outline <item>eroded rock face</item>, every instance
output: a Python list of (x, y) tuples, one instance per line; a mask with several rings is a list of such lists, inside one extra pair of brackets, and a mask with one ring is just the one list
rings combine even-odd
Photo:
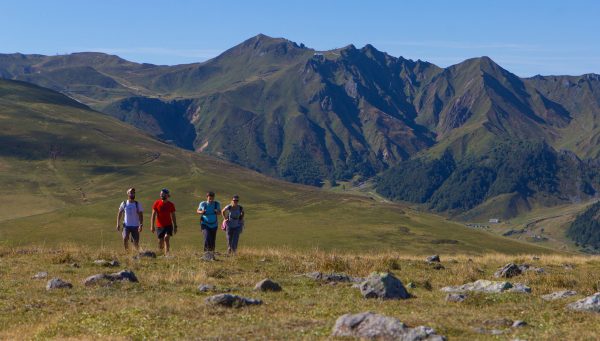
[(511, 282), (500, 281), (478, 280), (478, 281), (457, 286), (450, 286), (440, 289), (445, 292), (455, 293), (468, 292), (473, 291), (473, 292), (496, 293), (511, 292), (530, 293), (532, 289), (520, 283), (515, 283), (514, 286)]
[(69, 289), (73, 287), (74, 286), (70, 283), (62, 280), (63, 279), (57, 278), (53, 278), (47, 282), (46, 289), (46, 290), (63, 289)]
[(261, 291), (270, 291), (277, 292), (282, 290), (281, 286), (277, 283), (267, 278), (268, 279), (264, 279), (256, 284), (254, 288), (254, 290)]
[(365, 339), (392, 340), (417, 341), (417, 340), (438, 341), (446, 340), (446, 338), (436, 334), (432, 328), (421, 326), (414, 328), (408, 328), (405, 324), (394, 318), (369, 312), (365, 312), (357, 314), (346, 314), (338, 318), (332, 331), (332, 336), (337, 337), (351, 337)]
[(363, 297), (368, 298), (393, 299), (406, 299), (411, 297), (402, 283), (402, 282), (391, 273), (372, 273), (365, 281), (360, 284), (360, 290)]
[(576, 291), (568, 290), (563, 290), (565, 291), (560, 291), (545, 295), (541, 296), (542, 298), (543, 299), (549, 301), (561, 299), (573, 296), (577, 294), (577, 292)]
[(227, 294), (220, 294), (212, 296), (206, 298), (205, 302), (212, 305), (216, 305), (228, 307), (239, 307), (251, 305), (261, 305), (263, 301), (255, 299), (242, 297), (237, 295)]
[(581, 311), (586, 311), (600, 313), (600, 292), (599, 292), (592, 295), (584, 298), (575, 302), (568, 304), (567, 308), (574, 310)]

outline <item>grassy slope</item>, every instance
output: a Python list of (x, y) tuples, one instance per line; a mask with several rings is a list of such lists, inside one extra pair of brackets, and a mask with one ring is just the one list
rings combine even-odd
[[(70, 241), (93, 246), (105, 245), (118, 246), (120, 236), (114, 231), (116, 208), (123, 198), (125, 189), (132, 185), (137, 187), (140, 201), (147, 210), (162, 187), (170, 187), (179, 212), (180, 232), (173, 245), (200, 245), (201, 237), (197, 227), (196, 205), (208, 188), (217, 191), (220, 200), (235, 192), (240, 194), (248, 212), (248, 228), (242, 239), (242, 244), (263, 247), (284, 245), (299, 248), (341, 249), (368, 252), (374, 249), (392, 249), (410, 253), (451, 252), (479, 253), (491, 250), (510, 253), (550, 251), (481, 232), (475, 232), (437, 216), (413, 212), (399, 205), (379, 203), (364, 197), (337, 194), (278, 181), (209, 157), (185, 151), (163, 144), (116, 120), (89, 110), (59, 94), (23, 83), (0, 81), (0, 119), (10, 124), (1, 137), (7, 147), (0, 155), (0, 195), (12, 198), (4, 201), (1, 219), (2, 243), (12, 245), (35, 243), (52, 245), (58, 242)], [(145, 230), (141, 242), (146, 246), (154, 244), (154, 238)], [(458, 240), (458, 244), (445, 244), (444, 239)], [(222, 249), (224, 241), (220, 235), (217, 246)]]
[[(515, 278), (511, 281), (526, 283), (532, 288), (532, 294), (487, 294), (471, 295), (464, 303), (448, 303), (444, 301), (445, 293), (438, 290), (443, 286), (460, 284), (478, 279), (491, 279), (496, 268), (508, 262), (531, 262), (531, 256), (506, 256), (495, 254), (474, 257), (456, 256), (453, 260), (442, 255), (444, 270), (433, 270), (422, 258), (379, 252), (363, 256), (313, 252), (299, 252), (268, 250), (244, 250), (236, 258), (221, 258), (216, 262), (201, 262), (197, 251), (179, 249), (173, 258), (135, 261), (128, 255), (109, 249), (90, 250), (78, 247), (13, 249), (0, 247), (0, 311), (7, 313), (0, 314), (0, 339), (95, 339), (100, 338), (123, 339), (268, 339), (272, 340), (305, 339), (324, 339), (329, 335), (337, 317), (343, 314), (370, 311), (395, 317), (410, 326), (426, 325), (452, 340), (498, 340), (498, 336), (477, 334), (473, 329), (479, 327), (508, 330), (499, 339), (556, 340), (594, 340), (597, 336), (598, 314), (568, 311), (564, 305), (599, 291), (600, 260), (588, 257), (541, 256), (533, 265), (544, 267), (547, 273), (540, 275), (529, 273)], [(391, 270), (404, 282), (416, 282), (417, 288), (408, 290), (414, 297), (404, 301), (365, 300), (348, 284), (331, 285), (318, 283), (298, 275), (311, 271), (344, 272), (354, 276), (365, 276), (374, 271)], [(99, 258), (119, 259), (122, 268), (132, 269), (140, 280), (139, 284), (122, 283), (107, 287), (83, 287), (82, 282), (87, 276), (112, 270), (95, 266), (92, 261)], [(203, 300), (212, 293), (198, 293), (195, 288), (202, 283), (214, 284), (219, 289), (232, 288), (232, 293), (264, 300), (263, 306), (236, 309), (214, 308), (206, 305)], [(50, 278), (59, 277), (72, 283), (75, 288), (47, 293), (44, 288), (46, 280), (32, 280), (31, 276), (39, 271), (48, 271)], [(267, 276), (283, 285), (282, 293), (258, 293), (251, 290), (254, 284)], [(552, 302), (542, 301), (541, 295), (565, 289), (577, 290), (578, 296)], [(505, 319), (526, 321), (528, 326), (520, 328), (485, 326), (483, 321)], [(563, 263), (573, 264), (574, 268), (570, 270), (564, 268)], [(73, 262), (80, 263), (80, 269), (68, 265)]]

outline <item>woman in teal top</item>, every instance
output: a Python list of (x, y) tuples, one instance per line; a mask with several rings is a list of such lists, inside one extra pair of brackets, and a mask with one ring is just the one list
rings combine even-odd
[(201, 228), (204, 238), (204, 252), (214, 252), (216, 241), (216, 235), (218, 228), (218, 216), (221, 212), (221, 207), (219, 202), (215, 200), (215, 192), (207, 192), (207, 200), (200, 203), (196, 213), (201, 214)]

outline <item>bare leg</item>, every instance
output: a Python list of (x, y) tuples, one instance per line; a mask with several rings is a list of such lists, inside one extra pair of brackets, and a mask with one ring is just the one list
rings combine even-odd
[(164, 243), (165, 255), (168, 255), (170, 251), (170, 244), (169, 239), (170, 241), (170, 237), (167, 233), (164, 238)]
[(128, 251), (128, 238), (124, 238), (123, 241), (123, 245), (125, 250)]
[(159, 241), (159, 250), (162, 251), (163, 251), (164, 247), (164, 238), (160, 238)]

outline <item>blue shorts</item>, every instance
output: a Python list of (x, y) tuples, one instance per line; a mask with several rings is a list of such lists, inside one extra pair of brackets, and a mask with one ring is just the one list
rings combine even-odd
[(158, 239), (163, 239), (165, 236), (166, 235), (172, 236), (173, 234), (173, 229), (172, 225), (168, 225), (170, 226), (161, 227), (157, 227), (156, 230), (156, 232)]
[(138, 230), (138, 226), (124, 226), (122, 234), (124, 240), (130, 238), (134, 243), (138, 243), (140, 235)]

